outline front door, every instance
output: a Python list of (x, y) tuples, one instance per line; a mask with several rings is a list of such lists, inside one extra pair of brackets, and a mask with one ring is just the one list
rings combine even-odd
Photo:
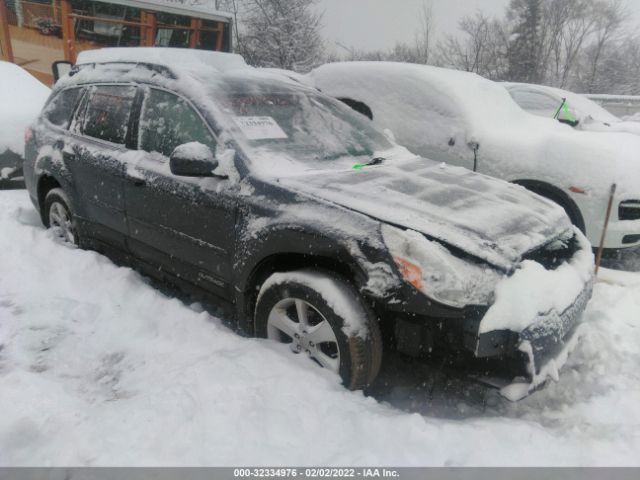
[(169, 158), (176, 146), (191, 142), (200, 142), (215, 152), (216, 140), (205, 121), (191, 104), (185, 99), (165, 90), (148, 87), (141, 109), (138, 131), (139, 154), (128, 163), (125, 191), (126, 207), (129, 223), (130, 248), (137, 256), (177, 277), (183, 278), (224, 298), (232, 298), (231, 288), (233, 248), (235, 236), (235, 219), (236, 201), (228, 180), (211, 178), (190, 178), (174, 176), (170, 171)]

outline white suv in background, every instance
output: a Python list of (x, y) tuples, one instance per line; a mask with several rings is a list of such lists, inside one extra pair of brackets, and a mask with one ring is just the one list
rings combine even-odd
[(346, 62), (324, 65), (311, 72), (308, 78), (320, 90), (343, 101), (370, 118), (379, 127), (390, 130), (398, 142), (417, 154), (431, 159), (461, 166), (515, 183), (550, 199), (564, 207), (574, 224), (584, 231), (594, 246), (599, 244), (612, 185), (617, 185), (613, 209), (604, 247), (611, 250), (640, 246), (640, 137), (625, 133), (601, 133), (577, 131), (554, 120), (531, 115), (517, 105), (503, 86), (471, 73), (420, 65), (385, 62)]
[(541, 85), (518, 83), (503, 83), (516, 103), (524, 110), (535, 115), (555, 119), (562, 123), (566, 123), (580, 130), (603, 132), (625, 132), (640, 135), (640, 122), (630, 121), (624, 121), (609, 112), (595, 102), (584, 96), (565, 90)]

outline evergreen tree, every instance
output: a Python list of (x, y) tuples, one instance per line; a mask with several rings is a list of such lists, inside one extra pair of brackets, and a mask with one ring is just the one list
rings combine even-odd
[(542, 7), (543, 0), (511, 0), (507, 13), (507, 18), (513, 25), (508, 51), (509, 80), (530, 83), (540, 83), (544, 77), (541, 63), (541, 53), (543, 40), (541, 32), (542, 20)]

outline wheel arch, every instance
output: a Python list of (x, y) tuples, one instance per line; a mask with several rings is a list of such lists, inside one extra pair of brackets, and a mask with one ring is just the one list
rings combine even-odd
[(47, 195), (52, 189), (57, 188), (63, 188), (61, 182), (52, 175), (48, 174), (43, 174), (38, 178), (37, 185), (37, 197), (38, 207), (41, 219), (45, 224), (45, 217), (44, 207), (45, 199)]
[(581, 232), (585, 233), (586, 229), (584, 218), (578, 206), (572, 198), (565, 192), (559, 188), (544, 181), (525, 179), (520, 179), (511, 182), (525, 188), (530, 191), (548, 199), (561, 206), (567, 213), (571, 221)]
[(360, 269), (355, 262), (347, 262), (335, 256), (310, 254), (295, 252), (280, 252), (267, 255), (254, 265), (242, 283), (243, 285), (236, 293), (236, 299), (238, 307), (238, 328), (247, 335), (254, 335), (253, 313), (261, 285), (274, 273), (291, 271), (309, 268), (331, 272), (351, 283), (358, 290), (366, 281), (366, 273)]

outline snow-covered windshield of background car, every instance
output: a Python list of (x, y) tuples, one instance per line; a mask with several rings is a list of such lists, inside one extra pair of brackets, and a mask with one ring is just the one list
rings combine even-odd
[(367, 118), (334, 100), (315, 93), (296, 89), (270, 82), (233, 82), (229, 91), (223, 94), (217, 89), (213, 97), (220, 108), (225, 112), (234, 131), (240, 134), (240, 139), (261, 161), (276, 154), (280, 157), (284, 156), (313, 168), (324, 168), (329, 161), (351, 157), (373, 157), (377, 152), (386, 151), (393, 148), (392, 144), (370, 124)]

